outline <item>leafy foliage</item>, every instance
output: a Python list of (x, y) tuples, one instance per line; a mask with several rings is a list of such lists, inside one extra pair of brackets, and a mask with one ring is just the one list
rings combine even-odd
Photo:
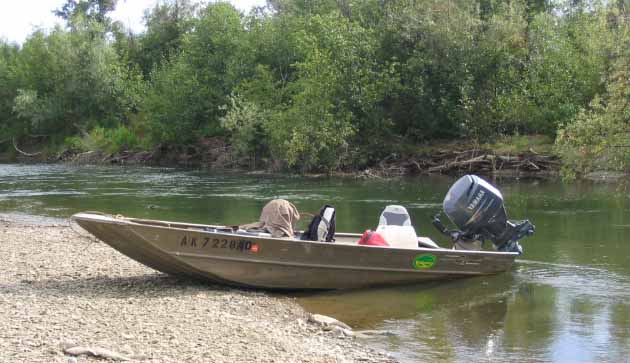
[[(588, 172), (605, 169), (630, 172), (630, 29), (626, 26), (621, 33), (617, 33), (612, 54), (615, 60), (608, 83), (608, 89), (603, 97), (597, 97), (592, 101), (589, 109), (582, 109), (576, 117), (560, 129), (556, 143), (556, 148), (566, 161), (564, 172), (565, 177), (570, 179)], [(628, 21), (628, 17), (617, 20)], [(614, 11), (611, 15), (620, 15)]]
[(147, 30), (136, 39), (131, 39), (130, 56), (131, 60), (137, 64), (145, 76), (148, 76), (155, 67), (177, 55), (181, 51), (184, 35), (192, 29), (194, 21), (193, 21), (197, 6), (188, 0), (177, 0), (173, 2), (159, 3), (152, 9), (147, 11), (144, 18)]
[(232, 95), (229, 100), (229, 106), (224, 107), (227, 111), (226, 115), (221, 118), (221, 126), (231, 133), (231, 140), (235, 153), (239, 156), (245, 157), (250, 162), (252, 167), (255, 168), (259, 158), (265, 157), (268, 153), (266, 140), (268, 136), (264, 127), (268, 120), (269, 115), (261, 109), (257, 104), (245, 101), (239, 95)]
[(557, 138), (556, 150), (565, 158), (571, 173), (581, 174), (600, 167), (627, 169), (627, 147), (622, 147), (627, 126), (628, 10), (625, 0), (607, 2), (528, 0), (501, 1), (433, 0), (269, 0), (268, 5), (244, 15), (226, 2), (199, 4), (191, 0), (164, 0), (145, 13), (146, 32), (135, 35), (108, 17), (117, 0), (68, 0), (57, 11), (68, 27), (35, 31), (21, 47), (0, 41), (0, 139), (42, 137), (50, 143), (63, 143), (78, 150), (100, 149), (108, 152), (128, 148), (189, 145), (207, 137), (223, 137), (241, 162), (252, 167), (279, 166), (299, 171), (326, 171), (370, 165), (397, 151), (401, 143), (418, 145), (439, 139), (516, 140), (523, 136), (543, 134), (544, 140)]
[(114, 153), (126, 150), (132, 150), (139, 147), (139, 141), (135, 133), (134, 133), (123, 125), (113, 129), (105, 129), (101, 127), (95, 127), (88, 133), (86, 133), (82, 136), (74, 136), (68, 137), (63, 141), (66, 148), (75, 152), (81, 152), (93, 150), (97, 150), (103, 152)]

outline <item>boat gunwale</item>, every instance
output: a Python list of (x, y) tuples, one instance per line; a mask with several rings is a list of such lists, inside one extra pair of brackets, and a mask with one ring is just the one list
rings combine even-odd
[[(116, 217), (108, 214), (89, 212), (82, 212), (75, 214), (71, 217), (73, 220), (80, 219), (120, 225), (137, 226), (148, 228), (157, 228), (167, 230), (174, 230), (184, 232), (193, 232), (230, 237), (239, 236), (245, 236), (232, 232), (208, 231), (201, 229), (196, 229), (192, 230), (185, 226), (196, 228), (226, 228), (226, 226), (195, 224), (157, 220), (131, 218), (127, 217)], [(263, 236), (247, 235), (248, 238), (260, 241), (269, 241), (288, 242), (304, 244), (312, 244), (326, 246), (336, 248), (342, 248), (346, 247), (353, 248), (373, 249), (375, 248), (406, 253), (412, 252), (419, 253), (430, 253), (438, 251), (442, 253), (451, 252), (455, 254), (460, 254), (478, 256), (500, 256), (504, 257), (513, 256), (515, 259), (519, 254), (515, 252), (460, 250), (456, 250), (442, 247), (436, 248), (419, 247), (415, 249), (408, 249), (385, 246), (364, 245), (315, 241), (305, 241), (293, 238), (279, 238)], [(341, 232), (336, 235), (350, 237), (361, 236), (361, 234), (347, 233)], [(93, 218), (89, 216), (96, 216), (99, 218)], [(173, 224), (181, 226), (182, 227), (173, 226)]]

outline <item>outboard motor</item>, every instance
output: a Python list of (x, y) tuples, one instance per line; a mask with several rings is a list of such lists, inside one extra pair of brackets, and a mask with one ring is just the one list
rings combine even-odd
[(522, 248), (518, 242), (521, 238), (532, 235), (535, 229), (534, 225), (527, 220), (519, 221), (508, 221), (501, 192), (484, 180), (474, 175), (465, 175), (453, 184), (446, 195), (443, 204), (443, 208), (446, 215), (460, 230), (447, 230), (440, 220), (438, 215), (434, 217), (433, 225), (442, 233), (449, 236), (455, 244), (464, 245), (479, 241), (483, 243), (486, 239), (491, 240), (497, 251), (522, 253)]

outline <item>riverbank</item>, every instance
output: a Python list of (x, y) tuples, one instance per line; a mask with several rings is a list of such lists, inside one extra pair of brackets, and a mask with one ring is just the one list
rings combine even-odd
[[(332, 172), (333, 175), (363, 178), (386, 178), (421, 175), (433, 175), (437, 174), (456, 175), (471, 173), (490, 176), (550, 178), (558, 177), (562, 164), (560, 157), (553, 153), (553, 143), (550, 139), (540, 136), (503, 138), (491, 144), (464, 143), (460, 141), (444, 142), (427, 145), (400, 145), (393, 147), (390, 153), (379, 160), (360, 166), (347, 165)], [(40, 154), (29, 156), (22, 154), (0, 155), (0, 162), (39, 163), (54, 163), (59, 162), (80, 165), (114, 165), (178, 167), (214, 170), (230, 170), (281, 173), (282, 167), (271, 161), (261, 162), (254, 164), (234, 156), (230, 146), (223, 139), (201, 139), (197, 144), (184, 148), (162, 146), (150, 151), (133, 151), (125, 150), (114, 153), (98, 151), (77, 152), (66, 150), (53, 155)]]
[[(3, 262), (3, 272), (0, 276), (0, 338), (0, 361), (50, 362), (66, 360), (64, 350), (70, 347), (96, 347), (106, 349), (132, 361), (157, 362), (393, 362), (393, 358), (362, 345), (355, 337), (348, 336), (335, 329), (327, 330), (308, 321), (309, 315), (290, 298), (257, 291), (242, 290), (181, 280), (156, 272), (124, 256), (69, 224), (68, 220), (0, 215), (0, 258)], [(98, 361), (81, 356), (78, 361)]]

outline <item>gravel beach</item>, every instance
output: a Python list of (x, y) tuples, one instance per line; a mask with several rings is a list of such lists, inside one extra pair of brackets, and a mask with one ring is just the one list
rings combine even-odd
[(242, 290), (178, 279), (154, 271), (126, 257), (104, 244), (93, 240), (76, 226), (72, 228), (68, 221), (4, 215), (0, 215), (0, 312), (0, 362), (75, 362), (104, 361), (84, 354), (72, 359), (64, 350), (73, 347), (103, 348), (115, 353), (121, 359), (146, 362), (390, 362), (395, 361), (386, 354), (362, 345), (360, 339), (346, 335), (336, 329), (328, 330), (308, 321), (309, 315), (289, 297), (272, 296), (264, 292)]

